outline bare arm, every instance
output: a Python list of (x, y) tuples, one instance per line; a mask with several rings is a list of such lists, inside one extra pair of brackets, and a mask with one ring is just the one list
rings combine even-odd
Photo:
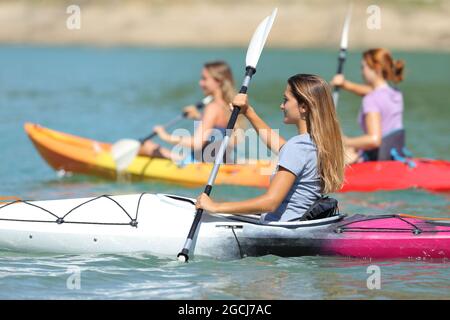
[(259, 136), (269, 149), (270, 149), (274, 152), (278, 153), (280, 149), (287, 141), (274, 130), (263, 120), (259, 117), (252, 107), (249, 107), (246, 113), (246, 117), (250, 122), (257, 132)]
[(345, 79), (344, 75), (340, 74), (334, 76), (330, 83), (332, 86), (336, 86), (360, 96), (364, 96), (371, 92), (373, 89), (372, 87), (368, 85), (355, 83)]
[(244, 114), (255, 129), (260, 137), (269, 149), (277, 153), (278, 153), (280, 148), (285, 144), (286, 140), (282, 137), (274, 130), (272, 130), (268, 124), (258, 116), (254, 109), (248, 103), (248, 98), (246, 94), (239, 94), (234, 98), (233, 104), (241, 108), (241, 113)]
[(197, 199), (196, 208), (202, 208), (212, 213), (230, 213), (242, 215), (251, 214), (257, 214), (275, 211), (280, 205), (287, 195), (293, 184), (296, 178), (294, 174), (288, 170), (287, 170), (280, 166), (278, 171), (275, 175), (267, 191), (263, 195), (243, 201), (235, 202), (214, 202), (204, 193)]
[(381, 122), (381, 116), (379, 112), (368, 112), (365, 116), (364, 120), (366, 125), (367, 130), (367, 134), (358, 137), (346, 138), (344, 139), (344, 143), (347, 147), (351, 147), (364, 150), (368, 150), (378, 148), (381, 144), (382, 139)]
[(197, 128), (193, 136), (186, 137), (182, 136), (171, 135), (164, 132), (159, 133), (160, 138), (164, 141), (168, 143), (175, 144), (190, 148), (197, 150), (201, 149), (206, 141), (208, 140), (209, 134), (212, 132), (209, 130), (213, 129), (216, 117), (216, 113), (213, 108), (215, 107), (211, 105), (206, 106), (200, 125)]
[(196, 120), (201, 120), (202, 116), (200, 112), (197, 107), (198, 106), (192, 105), (188, 105), (190, 106), (186, 106), (183, 110), (183, 112), (186, 118)]
[(360, 96), (364, 96), (371, 92), (373, 89), (369, 85), (361, 84), (360, 84), (346, 80), (345, 80), (342, 85), (341, 88), (345, 90), (349, 91), (355, 94)]

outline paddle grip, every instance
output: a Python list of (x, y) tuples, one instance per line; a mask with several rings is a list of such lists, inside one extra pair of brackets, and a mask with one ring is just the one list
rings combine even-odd
[(212, 185), (208, 185), (210, 184), (206, 185), (204, 192), (206, 194), (209, 196), (211, 192), (212, 188)]
[(248, 66), (247, 65), (246, 70), (245, 77), (240, 89), (239, 93), (246, 93), (248, 89), (248, 86), (252, 77), (256, 72), (256, 69), (252, 67)]
[[(338, 60), (337, 74), (342, 74), (344, 65), (346, 58), (346, 50), (345, 48), (341, 48), (339, 53)], [(337, 107), (338, 99), (339, 95), (340, 87), (336, 86), (334, 86), (333, 91), (333, 102), (334, 100), (335, 107)]]
[[(245, 77), (240, 89), (239, 93), (247, 94), (248, 86), (252, 77), (256, 72), (256, 69), (252, 67), (248, 66), (247, 65), (246, 70)], [(234, 106), (233, 105), (233, 110), (231, 116), (227, 125), (227, 129), (234, 129), (234, 126), (237, 120), (238, 116), (240, 112), (240, 107)]]
[(342, 74), (343, 70), (343, 68), (346, 58), (346, 49), (341, 49), (339, 53), (338, 60), (337, 74)]
[(241, 108), (236, 106), (233, 106), (233, 110), (228, 123), (227, 125), (227, 129), (229, 129), (233, 130), (235, 124), (237, 120)]

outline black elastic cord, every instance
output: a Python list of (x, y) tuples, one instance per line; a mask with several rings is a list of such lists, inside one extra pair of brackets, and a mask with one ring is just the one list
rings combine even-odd
[(410, 229), (406, 229), (386, 228), (369, 228), (357, 227), (353, 228), (349, 227), (351, 228), (338, 228), (342, 231), (340, 232), (411, 232), (414, 231)]
[(68, 215), (77, 209), (86, 204), (99, 199), (104, 198), (108, 199), (112, 201), (118, 206), (119, 206), (126, 215), (132, 220), (131, 216), (128, 213), (116, 200), (112, 199), (110, 195), (104, 195), (94, 198), (90, 199), (85, 202), (80, 204), (73, 208), (65, 214), (62, 218), (63, 220)]
[[(336, 229), (339, 233), (346, 232), (413, 232), (414, 234), (418, 234), (426, 232), (450, 232), (450, 230), (435, 230), (429, 231), (420, 229), (419, 227), (412, 223), (406, 220), (402, 217), (396, 214), (394, 215), (382, 215), (354, 221), (349, 222), (345, 224), (341, 225)], [(414, 228), (413, 230), (409, 229), (399, 228), (380, 228), (358, 227), (351, 227), (346, 228), (346, 226), (357, 223), (367, 221), (382, 219), (386, 219), (387, 218), (396, 218), (404, 222)]]
[[(28, 222), (49, 223), (55, 223), (59, 224), (66, 223), (76, 224), (93, 225), (130, 225), (136, 228), (138, 223), (137, 221), (140, 205), (141, 200), (144, 194), (148, 193), (142, 193), (139, 197), (138, 203), (136, 209), (136, 216), (134, 220), (131, 216), (119, 202), (114, 199), (109, 195), (105, 195), (99, 196), (95, 198), (90, 199), (78, 205), (71, 209), (65, 214), (61, 217), (42, 207), (38, 205), (29, 202), (25, 200), (18, 200), (8, 203), (4, 205), (0, 206), (0, 210), (13, 204), (22, 203), (39, 209), (52, 215), (57, 219), (52, 221), (44, 220), (39, 220), (17, 219), (0, 218), (0, 221)], [(81, 207), (95, 200), (102, 199), (100, 198), (104, 198), (108, 199), (114, 203), (127, 215), (131, 222), (125, 223), (118, 223), (96, 222), (69, 221), (64, 220), (68, 215)]]
[(242, 255), (242, 250), (238, 239), (233, 227), (231, 227), (233, 234), (236, 240), (239, 251), (240, 257), (241, 259), (244, 258), (243, 253)]
[(141, 179), (145, 178), (145, 172), (148, 167), (154, 159), (157, 159), (153, 157), (149, 157), (148, 161), (144, 164), (140, 173), (140, 175)]
[(143, 194), (142, 192), (138, 200), (138, 204), (137, 204), (135, 217), (134, 221), (136, 221), (137, 223), (138, 216), (141, 200), (144, 195), (149, 194), (145, 192)]
[[(91, 222), (84, 222), (70, 221), (68, 222), (64, 221), (64, 224), (75, 224), (94, 225), (118, 225), (116, 226), (122, 225), (127, 226), (131, 224), (129, 223), (111, 223)], [(58, 223), (55, 221), (35, 220), (28, 220), (14, 219), (0, 218), (0, 221), (4, 221), (21, 222), (43, 223)]]
[(0, 209), (2, 209), (13, 204), (19, 203), (23, 203), (33, 207), (35, 207), (44, 211), (50, 214), (56, 218), (60, 218), (59, 217), (50, 211), (37, 205), (31, 203), (26, 200), (16, 200), (16, 201), (8, 203), (0, 207)]
[(361, 220), (350, 221), (339, 226), (340, 227), (344, 227), (351, 224), (360, 222), (367, 221), (376, 220), (386, 218), (391, 218), (396, 217), (396, 215), (390, 214), (389, 215), (385, 215), (371, 216), (360, 219)]
[(406, 223), (412, 226), (412, 228), (413, 226), (415, 230), (413, 231), (416, 231), (420, 233), (424, 231), (422, 230), (412, 223), (406, 220), (400, 216), (398, 215), (396, 215), (397, 218)]

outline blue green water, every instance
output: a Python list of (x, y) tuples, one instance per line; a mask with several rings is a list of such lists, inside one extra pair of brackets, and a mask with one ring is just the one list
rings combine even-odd
[[(23, 124), (28, 121), (59, 130), (100, 140), (113, 141), (126, 137), (138, 138), (147, 134), (155, 124), (166, 122), (179, 113), (180, 108), (201, 98), (197, 83), (203, 62), (215, 59), (226, 59), (231, 65), (238, 83), (242, 78), (245, 49), (189, 49), (0, 47), (0, 178), (0, 195), (34, 199), (52, 199), (141, 192), (161, 192), (196, 197), (203, 188), (187, 188), (161, 182), (119, 183), (88, 177), (58, 177), (39, 156), (23, 130)], [(124, 255), (55, 256), (15, 254), (0, 252), (0, 299), (32, 298), (57, 299), (65, 298), (172, 299), (319, 299), (372, 298), (381, 299), (450, 298), (450, 270), (447, 262), (411, 261), (371, 261), (324, 257), (281, 258), (272, 256), (224, 262), (200, 257), (188, 264), (178, 264), (171, 259), (142, 254)], [(448, 119), (450, 115), (450, 54), (395, 52), (396, 56), (406, 60), (406, 80), (400, 86), (405, 96), (405, 122), (408, 146), (417, 156), (450, 159)], [(336, 66), (336, 52), (317, 50), (265, 50), (249, 92), (251, 101), (261, 115), (274, 127), (280, 128), (281, 115), (279, 108), (286, 79), (295, 73), (314, 73), (330, 79)], [(449, 217), (449, 194), (434, 194), (418, 190), (390, 192), (338, 194), (341, 210), (350, 213), (376, 213), (401, 212), (440, 217)], [(340, 120), (347, 136), (360, 133), (356, 121), (360, 99), (343, 92), (339, 107)], [(215, 198), (223, 200), (242, 199), (260, 194), (263, 190), (240, 187), (218, 186), (212, 191)], [(368, 265), (381, 266), (381, 290), (369, 290), (366, 285)], [(359, 68), (360, 52), (349, 54), (345, 72), (349, 79), (360, 81)], [(65, 283), (77, 266), (80, 273), (81, 289), (70, 290)], [(281, 133), (287, 137), (294, 134), (294, 128), (281, 127)], [(192, 129), (192, 123), (184, 120), (179, 126)]]

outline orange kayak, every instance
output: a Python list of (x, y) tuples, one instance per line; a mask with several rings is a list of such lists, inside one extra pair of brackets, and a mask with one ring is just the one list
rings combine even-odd
[[(170, 160), (166, 159), (137, 156), (129, 166), (122, 172), (118, 173), (113, 159), (110, 152), (111, 144), (88, 139), (49, 129), (36, 124), (26, 123), (24, 127), (26, 132), (40, 154), (54, 170), (96, 176), (112, 179), (123, 178), (133, 180), (159, 180), (191, 186), (200, 186), (206, 184), (213, 166), (213, 163), (192, 163), (181, 167)], [(269, 161), (254, 161), (256, 164), (234, 165), (221, 165), (215, 183), (219, 184), (234, 185), (265, 188), (269, 185), (270, 175), (274, 168), (274, 164)]]

